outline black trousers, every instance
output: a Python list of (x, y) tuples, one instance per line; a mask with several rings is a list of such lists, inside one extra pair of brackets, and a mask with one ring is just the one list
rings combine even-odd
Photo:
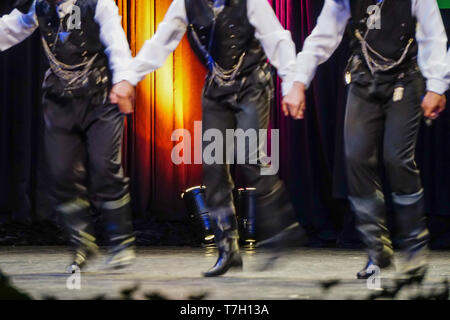
[[(405, 72), (406, 76), (400, 81), (397, 75), (380, 80), (363, 71), (357, 80), (350, 84), (348, 91), (348, 99), (345, 124), (345, 140), (348, 180), (350, 200), (357, 217), (357, 226), (368, 249), (369, 256), (376, 263), (391, 256), (393, 252), (385, 217), (385, 201), (378, 172), (379, 167), (380, 151), (382, 152), (382, 160), (390, 185), (396, 218), (403, 246), (410, 258), (427, 245), (428, 235), (425, 220), (423, 191), (419, 173), (415, 160), (415, 151), (417, 136), (422, 115), (421, 103), (425, 90), (423, 78), (415, 67)], [(404, 88), (403, 98), (394, 102), (394, 90), (398, 87)]]
[[(225, 141), (227, 129), (240, 129), (244, 131), (251, 130), (267, 129), (274, 88), (272, 77), (269, 66), (265, 65), (257, 68), (247, 76), (240, 78), (233, 87), (219, 87), (215, 82), (207, 83), (204, 88), (202, 105), (203, 111), (203, 134), (211, 129), (220, 132)], [(246, 181), (246, 186), (255, 188), (258, 235), (264, 239), (274, 235), (297, 222), (295, 216), (294, 211), (283, 183), (276, 175), (261, 175), (261, 164), (249, 164), (254, 152), (246, 144), (245, 164), (239, 164), (242, 173)], [(227, 146), (224, 142), (223, 158), (221, 163), (203, 163), (204, 183), (206, 187), (206, 202), (213, 220), (219, 221), (218, 230), (233, 230), (233, 236), (237, 236), (237, 232), (235, 220), (235, 211), (232, 192), (234, 187), (234, 183), (230, 173), (230, 167), (225, 158)], [(203, 151), (211, 143), (203, 142)], [(238, 155), (239, 150), (235, 150), (234, 156)]]
[(103, 99), (95, 99), (88, 91), (85, 96), (71, 97), (63, 97), (44, 91), (43, 102), (45, 125), (45, 143), (47, 159), (51, 178), (51, 194), (58, 211), (76, 211), (88, 206), (91, 202), (96, 204), (100, 209), (113, 210), (125, 206), (130, 202), (129, 189), (129, 180), (125, 177), (121, 164), (121, 153), (124, 118), (117, 105), (108, 103), (93, 103)]

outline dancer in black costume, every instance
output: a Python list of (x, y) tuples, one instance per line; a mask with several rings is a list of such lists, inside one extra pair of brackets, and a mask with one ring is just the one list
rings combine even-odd
[(110, 102), (110, 91), (113, 84), (117, 91), (126, 92), (131, 96), (135, 89), (126, 80), (130, 78), (129, 67), (132, 57), (126, 37), (122, 28), (117, 6), (113, 0), (16, 0), (17, 9), (0, 18), (0, 50), (5, 50), (21, 42), (39, 28), (43, 44), (50, 66), (43, 84), (43, 105), (45, 124), (45, 141), (46, 153), (52, 180), (52, 195), (55, 202), (55, 209), (63, 216), (75, 249), (74, 258), (69, 270), (84, 266), (88, 257), (97, 252), (92, 221), (91, 202), (100, 211), (106, 227), (111, 247), (110, 255), (106, 266), (116, 268), (123, 267), (131, 263), (135, 256), (133, 246), (134, 240), (132, 226), (129, 184), (121, 165), (121, 148), (124, 114), (132, 111), (132, 102), (112, 94), (111, 98), (120, 105)]
[[(267, 129), (274, 88), (270, 67), (267, 58), (277, 68), (282, 79), (285, 93), (290, 89), (295, 63), (295, 47), (288, 31), (283, 29), (267, 1), (255, 0), (175, 0), (172, 4), (153, 38), (146, 43), (133, 62), (132, 69), (136, 74), (135, 82), (162, 66), (168, 55), (176, 48), (186, 31), (192, 47), (209, 71), (203, 93), (203, 133), (210, 129), (218, 129), (224, 136), (227, 129), (259, 130)], [(261, 166), (249, 164), (250, 151), (246, 150), (246, 164), (240, 166), (247, 181), (247, 186), (256, 188), (258, 226), (264, 245), (271, 246), (279, 249), (303, 239), (304, 233), (296, 220), (295, 214), (287, 193), (283, 184), (276, 175), (261, 175)], [(227, 163), (225, 158), (221, 163), (203, 164), (206, 199), (213, 222), (219, 253), (219, 257), (214, 267), (203, 275), (208, 277), (222, 275), (232, 268), (242, 268), (242, 260), (239, 252), (237, 223), (232, 198), (233, 183)]]
[(347, 68), (346, 79), (349, 86), (345, 126), (345, 137), (349, 198), (357, 217), (357, 225), (368, 250), (369, 261), (364, 269), (357, 274), (357, 278), (369, 278), (373, 273), (366, 270), (374, 264), (383, 269), (391, 265), (393, 250), (385, 220), (385, 201), (377, 171), (379, 144), (384, 143), (384, 163), (390, 184), (399, 233), (405, 253), (404, 275), (423, 275), (426, 270), (425, 254), (429, 236), (425, 218), (424, 193), (418, 169), (414, 160), (417, 135), (423, 112), (426, 116), (436, 118), (446, 104), (442, 95), (447, 86), (442, 76), (447, 39), (436, 0), (326, 0), (323, 10), (311, 35), (306, 39), (302, 52), (298, 55), (297, 74), (292, 91), (285, 98), (283, 103), (294, 110), (293, 116), (299, 118), (304, 117), (305, 103), (305, 90), (310, 84), (318, 66), (330, 57), (341, 41), (347, 26), (350, 33), (352, 55)]

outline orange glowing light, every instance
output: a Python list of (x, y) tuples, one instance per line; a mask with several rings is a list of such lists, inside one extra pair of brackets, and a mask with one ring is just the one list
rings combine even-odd
[[(194, 121), (201, 121), (201, 92), (206, 71), (198, 72), (204, 69), (196, 58), (185, 37), (179, 47), (173, 54), (169, 56), (164, 66), (153, 74), (148, 76), (136, 88), (136, 111), (133, 116), (132, 137), (128, 137), (128, 142), (134, 145), (125, 149), (133, 153), (133, 171), (132, 178), (138, 181), (138, 191), (139, 206), (144, 210), (148, 210), (149, 202), (152, 209), (159, 211), (159, 208), (180, 208), (183, 203), (165, 203), (161, 199), (168, 194), (176, 194), (190, 186), (201, 183), (201, 165), (174, 165), (171, 160), (171, 150), (176, 143), (171, 141), (171, 134), (176, 129), (187, 129), (193, 133)], [(127, 32), (133, 56), (137, 54), (144, 44), (155, 32), (158, 25), (164, 17), (172, 1), (168, 0), (116, 0), (123, 19), (124, 30)], [(151, 195), (145, 194), (146, 190), (151, 190)]]

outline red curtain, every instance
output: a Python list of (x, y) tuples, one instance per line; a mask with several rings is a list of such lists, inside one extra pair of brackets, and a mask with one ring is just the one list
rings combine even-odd
[[(202, 183), (201, 165), (174, 165), (171, 160), (171, 151), (175, 144), (170, 138), (173, 131), (181, 128), (188, 129), (192, 134), (194, 121), (201, 121), (201, 89), (204, 81), (205, 71), (192, 52), (185, 37), (177, 50), (168, 59), (164, 67), (146, 78), (137, 88), (137, 101), (136, 112), (128, 121), (124, 150), (127, 173), (132, 177), (133, 191), (137, 212), (141, 214), (160, 214), (169, 219), (179, 217), (183, 207), (179, 195), (185, 188)], [(137, 53), (147, 39), (153, 35), (158, 25), (163, 18), (172, 0), (116, 0), (124, 18), (124, 27), (128, 34), (133, 54)], [(293, 36), (301, 41), (311, 30), (310, 13), (310, 0), (269, 0), (283, 26), (293, 32)], [(277, 104), (272, 116), (272, 127), (281, 128), (280, 135), (282, 152), (281, 167), (281, 175), (289, 179), (291, 160), (295, 152), (290, 143), (298, 133), (297, 127), (288, 119), (282, 116), (280, 110), (280, 97), (278, 97)], [(277, 93), (281, 87), (278, 79)]]

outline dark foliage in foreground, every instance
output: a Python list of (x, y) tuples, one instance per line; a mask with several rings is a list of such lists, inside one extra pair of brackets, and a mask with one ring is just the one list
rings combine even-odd
[[(393, 286), (368, 295), (367, 300), (376, 300), (381, 299), (388, 300), (392, 300), (397, 298), (402, 290), (414, 286), (420, 286), (423, 279), (414, 281), (396, 280)], [(120, 293), (120, 299), (125, 300), (133, 300), (140, 299), (156, 301), (171, 300), (171, 298), (159, 292), (140, 292), (141, 286), (137, 282), (134, 286), (122, 289)], [(450, 286), (447, 278), (441, 283), (427, 291), (423, 288), (417, 295), (408, 297), (411, 300), (450, 300)], [(10, 279), (0, 271), (0, 300), (32, 300), (32, 297), (18, 289), (12, 284)], [(323, 289), (322, 294), (324, 295), (333, 288), (338, 288), (342, 280), (334, 279), (336, 280), (320, 281), (317, 284)], [(206, 300), (211, 293), (203, 292), (202, 293), (192, 294), (185, 298), (185, 300)], [(111, 300), (105, 295), (97, 295), (90, 300)], [(47, 300), (58, 300), (55, 296), (43, 296), (42, 299)], [(324, 299), (324, 297), (318, 297), (317, 300)]]
[(22, 292), (13, 286), (9, 278), (0, 271), (0, 300), (31, 300), (32, 298), (28, 295), (27, 294)]

